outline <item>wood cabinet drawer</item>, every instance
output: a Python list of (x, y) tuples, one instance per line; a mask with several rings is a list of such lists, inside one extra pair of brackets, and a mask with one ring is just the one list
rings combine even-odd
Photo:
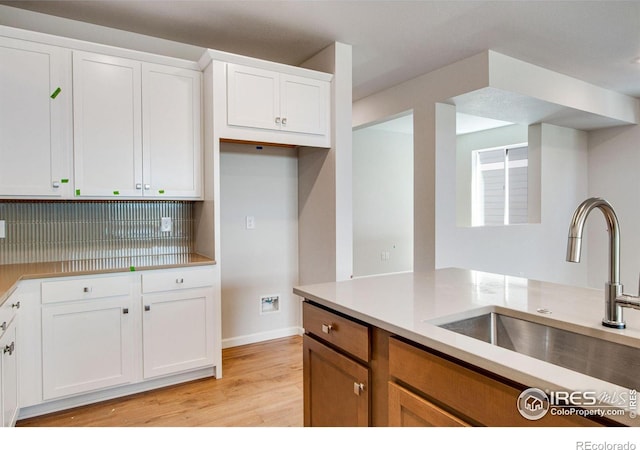
[(205, 287), (212, 286), (213, 282), (213, 271), (209, 268), (205, 269), (185, 270), (186, 269), (142, 273), (142, 293), (148, 293)]
[(97, 278), (89, 277), (67, 280), (42, 282), (41, 287), (43, 304), (69, 301), (121, 296), (126, 296), (130, 295), (131, 285), (131, 277), (128, 275), (120, 276), (98, 277)]
[(553, 416), (549, 414), (538, 420), (528, 420), (521, 416), (516, 406), (518, 397), (522, 391), (495, 379), (406, 343), (395, 338), (391, 338), (389, 344), (389, 367), (391, 379), (399, 380), (424, 394), (435, 403), (439, 403), (459, 413), (472, 422), (488, 426), (598, 426), (596, 422), (577, 415), (563, 416)]
[(303, 302), (303, 325), (305, 332), (317, 336), (323, 340), (332, 344), (347, 352), (363, 361), (369, 361), (370, 354), (369, 335), (369, 328), (366, 326), (316, 306), (308, 302)]

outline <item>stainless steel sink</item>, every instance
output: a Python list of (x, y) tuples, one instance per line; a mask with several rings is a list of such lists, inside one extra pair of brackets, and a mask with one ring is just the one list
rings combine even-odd
[(489, 312), (475, 317), (439, 324), (440, 327), (510, 350), (578, 372), (625, 387), (640, 390), (640, 349), (601, 338), (590, 336), (511, 316), (496, 312)]

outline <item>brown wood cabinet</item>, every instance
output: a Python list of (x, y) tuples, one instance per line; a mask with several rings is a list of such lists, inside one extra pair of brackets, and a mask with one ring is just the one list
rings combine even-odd
[(303, 304), (303, 324), (305, 331), (303, 342), (304, 414), (304, 426), (353, 427), (370, 425), (371, 394), (369, 361), (370, 355), (370, 327), (306, 301)]
[(304, 390), (304, 426), (334, 427), (343, 426), (353, 427), (369, 425), (369, 369), (365, 366), (331, 348), (306, 334), (303, 338)]
[(405, 386), (422, 398), (447, 410), (454, 416), (473, 425), (492, 426), (510, 426), (529, 427), (533, 426), (556, 427), (598, 426), (600, 424), (578, 415), (556, 416), (549, 414), (538, 420), (530, 420), (523, 417), (517, 410), (517, 399), (524, 388), (507, 383), (467, 366), (437, 355), (417, 346), (393, 337), (389, 341), (389, 373), (392, 380)]
[(390, 381), (388, 387), (389, 399), (388, 424), (392, 427), (453, 427), (470, 426), (469, 424), (435, 405), (424, 398), (419, 396), (395, 383)]
[(591, 419), (576, 415), (565, 416), (548, 414), (539, 420), (527, 420), (517, 410), (518, 397), (526, 387), (427, 348), (395, 336), (384, 330), (351, 318), (309, 301), (303, 303), (304, 345), (304, 426), (506, 426), (532, 427), (585, 426), (600, 426), (610, 424), (605, 420)]

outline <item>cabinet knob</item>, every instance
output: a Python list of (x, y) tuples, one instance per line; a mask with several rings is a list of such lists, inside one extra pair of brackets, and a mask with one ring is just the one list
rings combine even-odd
[(354, 382), (354, 394), (359, 396), (361, 392), (363, 392), (365, 388), (365, 387), (364, 383), (362, 383)]
[(287, 118), (282, 118), (281, 121), (282, 125), (285, 126), (286, 126), (287, 122)]
[(136, 185), (135, 186), (137, 190), (141, 190), (142, 188), (142, 184), (140, 183), (136, 183)]
[(0, 324), (0, 328), (2, 331), (6, 331), (7, 329), (7, 322), (5, 321), (4, 320), (2, 324)]
[(92, 289), (91, 287), (84, 287), (83, 290), (83, 292), (88, 293), (89, 293), (93, 290)]
[(9, 355), (12, 355), (15, 349), (15, 343), (14, 341), (10, 344), (5, 346), (4, 351), (5, 355), (7, 353), (9, 353)]
[(60, 187), (60, 182), (56, 181), (53, 181), (52, 183), (52, 187), (57, 189), (58, 188)]
[(176, 283), (179, 284), (183, 284), (184, 282), (183, 278), (178, 278), (177, 280), (176, 278)]
[(122, 314), (127, 314), (129, 313), (129, 309), (127, 308), (123, 308), (122, 312), (124, 313)]
[(326, 334), (330, 334), (333, 329), (333, 325), (331, 324), (322, 324), (322, 332)]
[(11, 307), (16, 309), (20, 309), (21, 304), (20, 301), (15, 302), (17, 303), (13, 303), (12, 302)]
[(145, 305), (144, 307), (144, 311), (150, 311), (151, 307), (150, 309), (150, 305)]
[(275, 122), (278, 126), (280, 124), (281, 120), (280, 116), (275, 118)]

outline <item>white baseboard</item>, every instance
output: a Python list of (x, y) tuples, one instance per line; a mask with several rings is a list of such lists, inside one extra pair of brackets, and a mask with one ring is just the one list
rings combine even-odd
[(300, 335), (304, 334), (304, 329), (301, 327), (289, 327), (280, 329), (240, 336), (222, 339), (222, 349), (260, 342), (296, 335)]

